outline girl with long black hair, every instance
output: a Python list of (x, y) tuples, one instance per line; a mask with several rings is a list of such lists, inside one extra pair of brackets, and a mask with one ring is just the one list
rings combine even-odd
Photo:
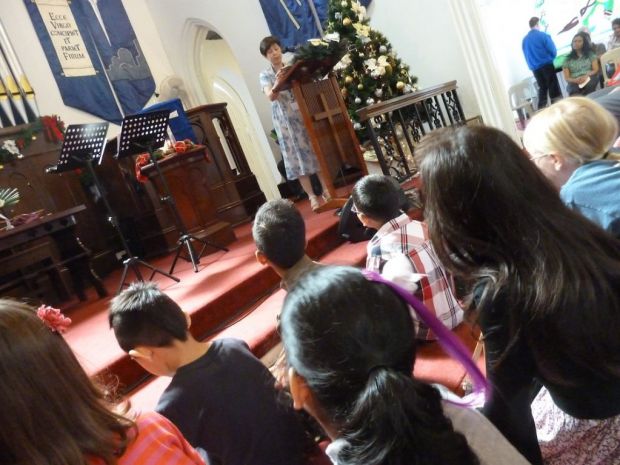
[(477, 411), (443, 402), (437, 388), (411, 377), (416, 354), (414, 327), (409, 308), (401, 296), (411, 294), (376, 275), (371, 280), (358, 269), (346, 267), (321, 267), (303, 277), (287, 296), (281, 316), (281, 332), (288, 363), (290, 388), (296, 408), (305, 410), (318, 420), (332, 440), (327, 452), (335, 465), (386, 465), (409, 464), (426, 465), (523, 464), (527, 463), (484, 417)]
[[(486, 415), (511, 442), (534, 464), (586, 464), (618, 464), (620, 452), (620, 241), (580, 214), (564, 205), (556, 189), (510, 137), (493, 127), (462, 127), (437, 131), (418, 147), (417, 152), (425, 198), (425, 215), (432, 244), (444, 266), (457, 277), (472, 283), (472, 301), (484, 336), (487, 373), (492, 389), (484, 409)], [(543, 386), (532, 405), (533, 388), (539, 381)]]

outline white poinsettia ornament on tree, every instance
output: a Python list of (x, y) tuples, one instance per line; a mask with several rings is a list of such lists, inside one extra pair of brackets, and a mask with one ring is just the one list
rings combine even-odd
[[(408, 66), (401, 61), (384, 35), (370, 26), (365, 7), (355, 0), (329, 0), (328, 17), (325, 38), (337, 33), (340, 41), (347, 43), (347, 53), (334, 68), (350, 116), (354, 123), (360, 120), (356, 111), (365, 106), (386, 99), (392, 98), (414, 90), (417, 78), (411, 75)], [(362, 126), (357, 125), (356, 129)]]

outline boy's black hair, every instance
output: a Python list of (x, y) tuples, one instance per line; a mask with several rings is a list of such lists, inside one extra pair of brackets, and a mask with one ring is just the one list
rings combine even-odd
[(148, 282), (135, 282), (112, 300), (109, 310), (109, 324), (113, 330), (120, 347), (126, 352), (139, 346), (156, 347), (171, 346), (174, 340), (186, 341), (188, 336), (188, 328), (185, 315), (177, 303), (161, 291), (155, 283)]
[(372, 219), (378, 221), (385, 223), (401, 215), (402, 213), (404, 194), (398, 182), (390, 176), (376, 174), (366, 176), (359, 180), (355, 185), (352, 192), (353, 201), (357, 211), (366, 215)]
[(533, 28), (539, 24), (540, 19), (537, 17), (531, 17), (529, 21), (529, 27), (532, 28)]
[(266, 256), (269, 261), (284, 269), (289, 269), (302, 259), (305, 253), (306, 240), (305, 233), (305, 224), (302, 216), (292, 202), (282, 199), (278, 199), (267, 202), (260, 207), (256, 214), (252, 230), (253, 236), (257, 250)]

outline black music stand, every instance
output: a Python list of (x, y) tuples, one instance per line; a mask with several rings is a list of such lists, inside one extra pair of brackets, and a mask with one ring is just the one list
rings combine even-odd
[(139, 281), (144, 281), (140, 268), (141, 265), (151, 270), (150, 281), (157, 272), (179, 283), (179, 279), (164, 271), (156, 268), (148, 263), (133, 256), (126, 239), (123, 234), (117, 217), (107, 198), (104, 188), (101, 184), (94, 168), (94, 164), (100, 165), (102, 161), (107, 131), (109, 123), (91, 123), (93, 124), (70, 125), (66, 129), (59, 159), (54, 171), (59, 172), (74, 170), (85, 166), (92, 179), (94, 184), (100, 195), (108, 214), (108, 219), (115, 229), (121, 241), (126, 257), (123, 261), (124, 267), (117, 294), (121, 291), (125, 283), (129, 269), (131, 269)]
[[(163, 191), (161, 201), (168, 205), (179, 234), (175, 256), (170, 269), (172, 274), (183, 249), (187, 250), (188, 259), (192, 264), (195, 273), (199, 271), (198, 265), (203, 254), (208, 246), (228, 252), (228, 249), (212, 242), (195, 236), (189, 233), (180, 215), (174, 198), (157, 159), (154, 155), (155, 150), (163, 146), (166, 138), (170, 110), (166, 109), (128, 116), (123, 119), (118, 145), (117, 159), (146, 152), (160, 179)], [(192, 241), (200, 242), (203, 246), (199, 255), (194, 249)]]

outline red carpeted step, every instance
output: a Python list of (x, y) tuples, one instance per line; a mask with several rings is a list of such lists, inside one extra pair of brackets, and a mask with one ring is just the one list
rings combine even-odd
[[(190, 262), (179, 262), (174, 274), (182, 280), (178, 283), (157, 275), (156, 280), (161, 287), (191, 315), (193, 320), (192, 331), (196, 336), (203, 338), (220, 330), (222, 326), (235, 319), (271, 292), (279, 282), (277, 275), (269, 268), (258, 264), (254, 256), (255, 248), (251, 235), (251, 224), (245, 224), (234, 229), (238, 240), (229, 246), (230, 252), (217, 252), (201, 258), (200, 273), (194, 273)], [(77, 306), (75, 302), (63, 307), (75, 322), (65, 336), (70, 345), (89, 373), (94, 374), (112, 374), (122, 386), (132, 386), (141, 382), (145, 375), (143, 369), (133, 362), (118, 346), (112, 333), (108, 328), (107, 317), (109, 299), (101, 299)], [(317, 214), (310, 211), (306, 201), (297, 205), (305, 216), (309, 256), (318, 258), (343, 243), (337, 232), (339, 217), (335, 216), (333, 211)], [(120, 279), (120, 271), (106, 279), (107, 288), (114, 293)], [(153, 265), (165, 270), (169, 268), (172, 256), (152, 261)]]

